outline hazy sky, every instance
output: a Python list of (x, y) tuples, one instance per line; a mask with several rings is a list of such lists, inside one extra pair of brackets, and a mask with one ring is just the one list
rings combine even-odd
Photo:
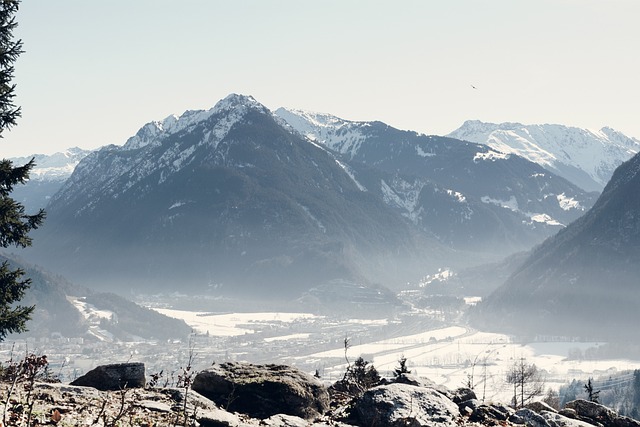
[(640, 0), (423, 0), (415, 1), (191, 0), (113, 0), (105, 1), (69, 0), (24, 0), (17, 18), (20, 26), (15, 34), (23, 40), (25, 52), (16, 63), (17, 103), (23, 108), (23, 117), (0, 143), (0, 157), (55, 152), (70, 147), (94, 148), (107, 144), (122, 144), (145, 123), (190, 109), (207, 109), (231, 92), (252, 95), (272, 110), (282, 106), (331, 113), (350, 120), (381, 120), (395, 127), (433, 134), (447, 134), (469, 118), (495, 122), (554, 123), (593, 128), (609, 126), (640, 139)]

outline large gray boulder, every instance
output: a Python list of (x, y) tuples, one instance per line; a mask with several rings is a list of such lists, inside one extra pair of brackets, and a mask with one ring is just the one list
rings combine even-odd
[(457, 426), (456, 421), (459, 417), (459, 408), (453, 401), (434, 389), (418, 387), (406, 384), (393, 383), (376, 387), (365, 392), (357, 401), (354, 408), (356, 416), (362, 425), (376, 425), (393, 427), (407, 426), (452, 427)]
[(230, 362), (215, 365), (197, 374), (191, 388), (229, 411), (243, 413), (255, 418), (265, 419), (277, 414), (294, 415), (308, 420), (317, 418), (329, 408), (329, 395), (322, 383), (315, 378), (293, 367), (282, 365), (256, 365), (247, 363)]
[(143, 363), (137, 362), (104, 365), (99, 366), (73, 381), (69, 385), (78, 386), (92, 387), (102, 391), (115, 390), (119, 390), (129, 388), (143, 388), (145, 385), (145, 367)]
[(600, 404), (585, 400), (579, 399), (567, 403), (564, 408), (575, 411), (576, 417), (578, 419), (595, 425), (600, 424), (606, 427), (640, 427), (640, 422), (628, 417), (620, 416), (612, 410)]

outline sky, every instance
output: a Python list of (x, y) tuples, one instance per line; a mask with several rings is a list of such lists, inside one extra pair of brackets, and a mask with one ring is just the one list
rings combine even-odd
[(0, 141), (0, 157), (55, 153), (76, 146), (90, 150), (108, 144), (121, 145), (147, 122), (189, 110), (207, 109), (232, 92), (252, 96), (272, 110), (285, 107), (328, 113), (350, 120), (379, 120), (398, 128), (443, 136), (471, 119), (493, 122), (550, 123), (597, 129), (608, 126), (640, 139), (640, 0), (408, 0), (403, 2), (368, 0), (227, 0), (111, 0), (102, 2), (81, 0), (24, 0), (18, 13), (15, 36), (23, 40), (25, 52), (15, 64), (16, 104), (22, 107), (22, 118)]

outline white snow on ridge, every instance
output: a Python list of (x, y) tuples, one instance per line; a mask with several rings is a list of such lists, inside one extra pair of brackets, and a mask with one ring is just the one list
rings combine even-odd
[[(589, 191), (601, 191), (607, 183), (616, 167), (640, 151), (640, 140), (628, 137), (619, 132), (607, 127), (598, 130), (584, 129), (553, 124), (535, 125), (525, 125), (518, 123), (505, 123), (497, 124), (471, 120), (466, 122), (458, 129), (446, 136), (486, 145), (501, 152), (519, 155), (548, 169)], [(586, 177), (576, 177), (574, 167), (586, 173)]]
[(463, 203), (466, 202), (466, 198), (462, 193), (452, 190), (446, 190), (448, 194), (456, 199), (459, 203)]
[[(530, 218), (533, 223), (543, 223), (555, 226), (564, 226), (564, 225), (545, 213), (538, 213), (524, 212), (520, 210), (518, 203), (514, 196), (511, 196), (509, 200), (503, 200), (495, 199), (485, 196), (481, 198), (482, 203), (493, 204), (506, 209), (523, 214)], [(580, 209), (582, 208), (577, 201), (562, 194), (557, 196), (557, 198), (561, 208), (565, 210), (576, 209)]]
[(133, 137), (129, 138), (122, 148), (126, 150), (137, 149), (142, 148), (151, 143), (158, 144), (162, 137), (180, 132), (188, 129), (206, 120), (213, 115), (224, 112), (233, 111), (228, 116), (228, 120), (218, 122), (214, 128), (214, 135), (217, 140), (222, 139), (237, 120), (245, 115), (248, 110), (253, 109), (258, 109), (264, 111), (268, 111), (265, 107), (256, 101), (253, 97), (235, 94), (231, 94), (218, 102), (215, 106), (207, 110), (190, 110), (186, 111), (180, 116), (173, 114), (160, 121), (153, 121), (144, 125)]
[(483, 152), (476, 153), (473, 159), (474, 162), (482, 161), (486, 161), (507, 160), (510, 156), (509, 154), (503, 153), (496, 151), (487, 151), (489, 152), (481, 153)]
[(365, 138), (360, 131), (360, 128), (369, 126), (369, 124), (364, 122), (355, 122), (341, 119), (335, 116), (329, 114), (315, 113), (302, 110), (280, 108), (275, 111), (275, 115), (279, 117), (289, 124), (295, 130), (309, 139), (315, 141), (343, 154), (347, 154), (352, 157), (355, 155)]
[(563, 193), (556, 196), (557, 199), (560, 207), (564, 210), (567, 211), (573, 209), (578, 209), (583, 210), (583, 208), (578, 201), (573, 198), (569, 197), (568, 197)]
[(18, 157), (9, 159), (15, 165), (26, 165), (33, 157), (35, 160), (35, 166), (30, 172), (30, 180), (39, 181), (64, 181), (72, 174), (75, 168), (82, 159), (92, 152), (75, 147), (67, 150), (50, 155), (36, 154), (24, 157)]
[(563, 226), (563, 224), (554, 219), (547, 214), (529, 214), (530, 217), (533, 222), (542, 223), (555, 226)]

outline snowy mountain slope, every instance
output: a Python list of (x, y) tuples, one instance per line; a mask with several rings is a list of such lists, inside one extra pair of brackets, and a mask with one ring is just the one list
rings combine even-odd
[(275, 113), (301, 134), (335, 152), (342, 162), (349, 166), (355, 179), (369, 191), (380, 196), (389, 205), (395, 208), (421, 228), (437, 236), (441, 241), (458, 248), (486, 250), (491, 247), (503, 249), (506, 253), (527, 248), (579, 217), (595, 200), (594, 196), (537, 165), (518, 156), (502, 153), (484, 145), (444, 137), (430, 136), (395, 129), (381, 122), (353, 122), (330, 115), (280, 108)]
[(77, 165), (82, 159), (88, 155), (91, 151), (75, 147), (62, 152), (55, 153), (51, 155), (39, 154), (34, 154), (29, 156), (12, 158), (9, 159), (16, 165), (22, 165), (27, 163), (33, 158), (35, 161), (35, 166), (30, 173), (30, 180), (39, 181), (64, 181), (70, 176)]
[(306, 137), (323, 145), (336, 152), (346, 155), (350, 158), (354, 157), (359, 147), (366, 138), (366, 133), (362, 131), (372, 125), (367, 122), (355, 122), (344, 120), (329, 114), (308, 112), (303, 110), (279, 108), (275, 112), (275, 114), (289, 124), (296, 130)]
[(49, 204), (47, 222), (33, 237), (39, 240), (28, 255), (38, 262), (85, 284), (149, 291), (180, 288), (201, 292), (249, 293), (271, 298), (290, 297), (319, 283), (336, 278), (369, 281), (407, 282), (420, 269), (442, 261), (448, 250), (358, 185), (348, 167), (323, 147), (294, 133), (268, 110), (249, 96), (230, 95), (208, 111), (193, 111), (146, 125), (123, 146), (106, 146), (86, 157)]
[(459, 139), (487, 145), (500, 152), (520, 155), (569, 180), (587, 191), (602, 191), (616, 167), (640, 151), (640, 140), (628, 137), (617, 131), (606, 127), (596, 131), (552, 124), (538, 125), (525, 125), (518, 123), (493, 124), (474, 120), (465, 122), (460, 128), (452, 132), (448, 136)]
[(636, 196), (640, 187), (640, 153), (618, 167), (596, 203), (585, 215), (533, 250), (503, 285), (478, 307), (475, 319), (495, 328), (517, 330), (522, 334), (548, 334), (630, 340), (640, 340), (637, 325), (639, 318), (637, 307), (640, 303), (637, 280), (640, 275), (640, 198)]
[(68, 150), (50, 155), (36, 154), (29, 156), (9, 159), (16, 165), (23, 165), (29, 162), (33, 158), (35, 161), (35, 166), (31, 171), (29, 181), (24, 185), (16, 186), (12, 195), (14, 198), (23, 204), (28, 212), (35, 212), (39, 209), (45, 207), (48, 203), (51, 197), (60, 189), (64, 182), (73, 172), (78, 163), (92, 151), (75, 148), (68, 149)]

